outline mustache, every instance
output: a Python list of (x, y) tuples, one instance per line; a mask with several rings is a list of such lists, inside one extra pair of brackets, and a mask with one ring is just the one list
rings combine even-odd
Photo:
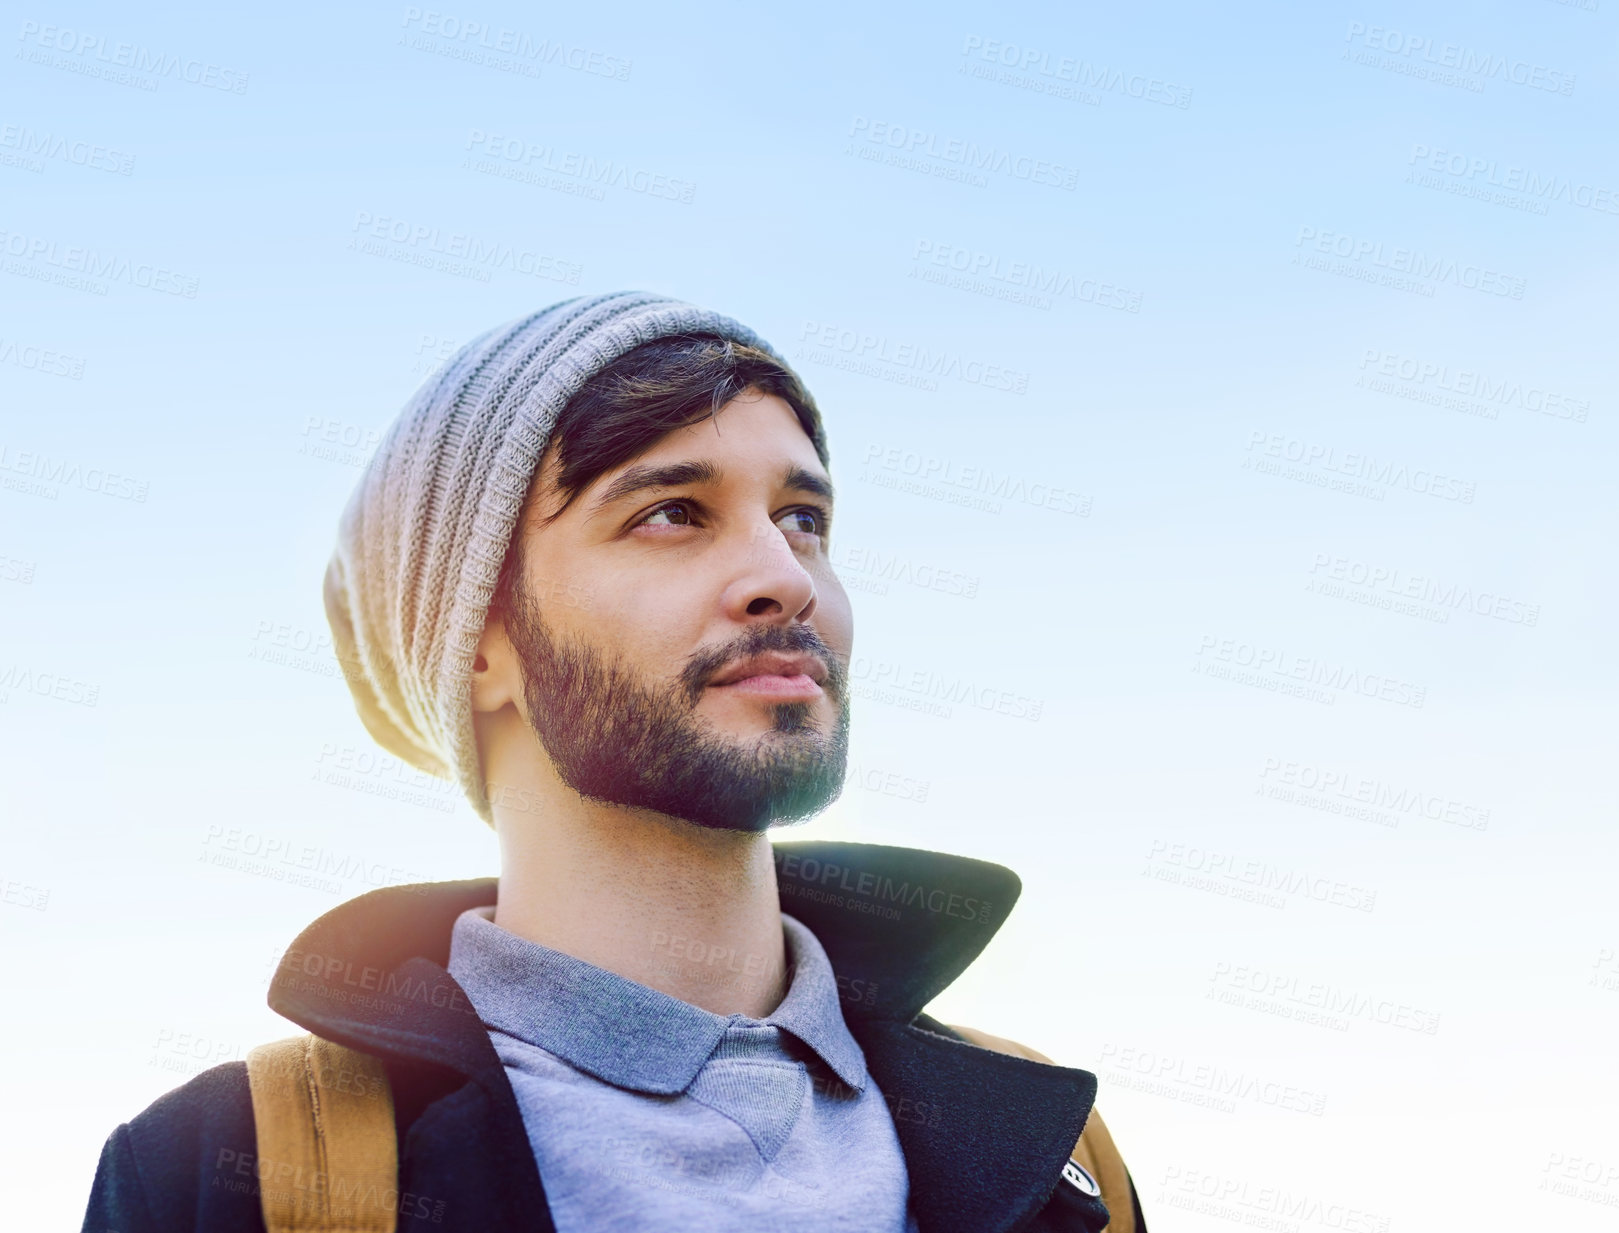
[(681, 681), (693, 705), (700, 698), (709, 680), (723, 667), (740, 659), (773, 652), (810, 655), (820, 660), (827, 668), (828, 677), (825, 686), (830, 692), (842, 696), (847, 669), (814, 629), (802, 625), (788, 627), (771, 625), (754, 627), (732, 644), (696, 655), (682, 673)]

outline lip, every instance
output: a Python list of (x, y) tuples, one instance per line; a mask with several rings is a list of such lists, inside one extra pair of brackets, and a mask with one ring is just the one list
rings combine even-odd
[(816, 697), (823, 692), (821, 685), (807, 674), (784, 675), (765, 673), (718, 685), (714, 688), (751, 695), (790, 698)]
[(806, 673), (796, 673), (792, 676), (783, 676), (773, 672), (762, 672), (752, 676), (745, 676), (739, 681), (728, 681), (724, 684), (716, 684), (715, 689), (729, 689), (730, 693), (745, 694), (755, 694), (762, 697), (818, 697), (821, 692), (821, 684)]
[(727, 687), (762, 678), (778, 678), (795, 682), (795, 688), (803, 688), (797, 684), (799, 678), (805, 678), (817, 686), (827, 678), (826, 665), (814, 655), (777, 652), (753, 656), (737, 662), (718, 674), (710, 683), (716, 687)]

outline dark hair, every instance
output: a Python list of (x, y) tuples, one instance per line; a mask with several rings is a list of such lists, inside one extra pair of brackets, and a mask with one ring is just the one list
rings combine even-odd
[[(600, 476), (634, 459), (671, 431), (714, 415), (735, 397), (751, 387), (781, 398), (794, 412), (824, 466), (829, 466), (829, 454), (818, 407), (796, 373), (761, 349), (715, 335), (689, 334), (660, 338), (631, 349), (596, 372), (565, 405), (552, 432), (560, 466), (556, 485), (565, 498), (561, 506), (538, 522), (548, 527)], [(523, 517), (507, 549), (490, 609), (509, 613), (522, 570)], [(525, 512), (540, 478), (537, 467), (524, 502)]]

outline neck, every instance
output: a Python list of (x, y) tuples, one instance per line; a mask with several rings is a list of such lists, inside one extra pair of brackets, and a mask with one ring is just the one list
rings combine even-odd
[(549, 765), (526, 778), (521, 812), (494, 806), (501, 851), (501, 872), (494, 923), (516, 935), (558, 950), (716, 1014), (763, 1018), (777, 1007), (787, 991), (786, 958), (772, 848), (765, 834), (711, 830), (646, 810), (631, 810), (584, 800), (556, 779)]

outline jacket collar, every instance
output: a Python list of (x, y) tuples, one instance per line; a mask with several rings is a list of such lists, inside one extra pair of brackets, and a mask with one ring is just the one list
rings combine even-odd
[[(486, 1026), (535, 1046), (614, 1086), (648, 1094), (672, 1095), (687, 1091), (733, 1025), (741, 1020), (791, 1032), (849, 1088), (863, 1089), (867, 1076), (860, 1049), (845, 1024), (833, 968), (810, 930), (785, 912), (781, 916), (791, 982), (779, 1006), (758, 1020), (715, 1013), (493, 925), (490, 906), (467, 910), (455, 921), (448, 970), (472, 1001)], [(624, 1024), (635, 1024), (639, 1030), (623, 1031)]]
[[(1096, 1078), (1088, 1072), (1030, 1061), (969, 1045), (920, 1012), (972, 963), (1007, 918), (1022, 888), (1015, 872), (990, 862), (918, 849), (832, 842), (793, 842), (774, 846), (781, 908), (811, 929), (831, 963), (843, 1000), (844, 1017), (893, 1113), (911, 1177), (912, 1202), (924, 1233), (994, 1233), (1023, 1223), (1049, 1199), (1094, 1099)], [(495, 902), (497, 880), (485, 879), (383, 888), (348, 901), (314, 921), (289, 947), (268, 991), (270, 1008), (320, 1036), (387, 1059), (445, 1067), (482, 1085), (498, 1103), (516, 1106), (509, 1082), (475, 1009), (446, 969), (454, 923), (462, 911)]]
[[(781, 909), (806, 925), (820, 942), (839, 977), (846, 1019), (887, 1019), (907, 1022), (969, 966), (1006, 920), (1022, 888), (1017, 875), (1003, 866), (962, 856), (899, 847), (827, 842), (795, 842), (774, 845)], [(284, 955), (268, 994), (270, 1007), (302, 1025), (304, 1015), (400, 1026), (425, 1004), (454, 1003), (453, 1010), (466, 1010), (465, 995), (389, 977), (412, 957), (447, 967), (455, 921), (466, 909), (495, 903), (496, 878), (385, 887), (341, 904), (306, 927)]]

